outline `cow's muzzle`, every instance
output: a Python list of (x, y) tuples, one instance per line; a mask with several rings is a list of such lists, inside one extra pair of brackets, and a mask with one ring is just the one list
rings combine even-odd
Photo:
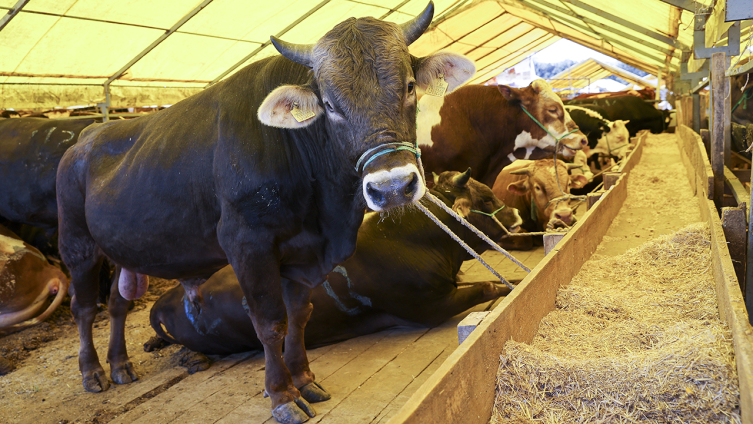
[(380, 211), (407, 204), (414, 202), (421, 198), (425, 192), (425, 186), (417, 168), (413, 163), (399, 167), (367, 174), (364, 178), (363, 183), (363, 193), (369, 207), (375, 211)]

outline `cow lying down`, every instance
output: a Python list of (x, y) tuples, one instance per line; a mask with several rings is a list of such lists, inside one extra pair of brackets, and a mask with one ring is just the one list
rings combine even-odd
[[(528, 232), (539, 232), (544, 231), (549, 227), (572, 226), (576, 220), (569, 203), (569, 196), (571, 188), (581, 188), (588, 183), (587, 177), (581, 174), (570, 175), (568, 170), (581, 166), (577, 164), (568, 164), (558, 159), (556, 172), (554, 159), (543, 159), (538, 161), (517, 160), (502, 170), (497, 177), (492, 190), (496, 197), (502, 200), (505, 204), (518, 209), (523, 220), (521, 228)], [(503, 244), (503, 247), (520, 250), (530, 249), (534, 240), (530, 237), (516, 237), (508, 243)]]
[[(401, 216), (381, 218), (378, 213), (368, 213), (359, 229), (356, 254), (329, 273), (325, 282), (313, 290), (311, 302), (315, 305), (305, 333), (305, 345), (309, 347), (336, 342), (397, 326), (432, 327), (480, 303), (493, 300), (510, 292), (506, 286), (489, 281), (458, 287), (457, 275), (464, 260), (472, 259), (469, 254), (419, 210), (411, 207)], [(202, 287), (204, 304), (199, 313), (186, 298), (184, 288), (180, 285), (163, 294), (152, 307), (149, 321), (160, 338), (206, 354), (225, 354), (261, 349), (261, 344), (254, 333), (246, 330), (251, 324), (242, 290), (231, 267), (227, 266), (216, 273)], [(522, 224), (518, 211), (503, 204), (488, 187), (470, 178), (470, 169), (464, 173), (448, 171), (435, 178), (433, 194), (496, 241), (506, 233), (490, 217), (471, 211), (496, 212), (495, 217), (513, 232)], [(469, 230), (428, 200), (423, 203), (443, 222), (478, 252), (485, 251), (489, 246)]]
[[(45, 257), (35, 248), (26, 243), (13, 233), (0, 225), (0, 336), (9, 334), (39, 323), (48, 317), (60, 304), (67, 293), (68, 281), (61, 270), (49, 264)], [(54, 297), (50, 304), (47, 299)]]

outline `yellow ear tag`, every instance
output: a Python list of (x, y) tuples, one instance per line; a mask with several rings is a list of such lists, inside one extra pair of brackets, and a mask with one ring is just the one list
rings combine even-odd
[(303, 110), (298, 107), (298, 103), (293, 103), (293, 107), (290, 112), (296, 121), (300, 123), (316, 116), (315, 112), (308, 110)]
[(438, 79), (433, 80), (427, 89), (426, 94), (431, 96), (442, 97), (444, 96), (449, 84), (444, 80), (443, 74), (439, 74)]

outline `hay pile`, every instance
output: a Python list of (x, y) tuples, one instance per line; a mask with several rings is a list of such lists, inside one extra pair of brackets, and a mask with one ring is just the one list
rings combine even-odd
[(508, 341), (502, 353), (492, 423), (666, 422), (740, 422), (739, 391), (730, 330), (718, 317), (713, 279), (710, 268), (710, 238), (707, 224), (692, 224), (675, 233), (659, 238), (614, 257), (596, 256), (586, 263), (571, 284), (560, 289), (556, 303), (557, 309), (544, 318), (531, 345)]

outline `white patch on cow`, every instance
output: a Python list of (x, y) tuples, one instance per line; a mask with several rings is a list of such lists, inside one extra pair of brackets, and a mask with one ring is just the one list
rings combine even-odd
[(509, 229), (514, 232), (518, 232), (517, 231), (521, 225), (522, 225), (523, 221), (519, 214), (519, 210), (517, 209), (513, 209), (513, 213), (516, 219), (515, 224), (511, 225)]
[[(421, 174), (415, 164), (408, 164), (403, 166), (390, 169), (391, 170), (382, 170), (368, 174), (364, 177), (362, 185), (362, 193), (367, 202), (367, 206), (374, 211), (382, 211), (382, 208), (374, 204), (367, 193), (367, 185), (372, 182), (376, 184), (380, 184), (387, 181), (408, 176), (414, 173), (420, 177)], [(419, 185), (418, 189), (410, 201), (414, 202), (424, 196), (426, 187), (424, 180)]]
[(554, 147), (555, 141), (551, 136), (547, 134), (546, 136), (541, 139), (534, 139), (529, 131), (524, 131), (516, 136), (514, 147), (514, 151), (520, 148), (538, 147), (542, 149), (550, 149)]
[(526, 153), (524, 157), (525, 160), (528, 160), (533, 152), (535, 148), (536, 147), (527, 147), (526, 149)]
[(569, 105), (568, 105), (564, 107), (568, 111), (577, 110), (582, 111), (588, 115), (589, 116), (596, 119), (604, 120), (604, 118), (597, 112), (593, 110), (584, 107)]
[(444, 97), (424, 95), (418, 103), (418, 107), (419, 111), (417, 117), (417, 144), (420, 145), (432, 146), (433, 142), (431, 138), (431, 131), (433, 127), (441, 123), (441, 118), (439, 112), (444, 102)]
[(510, 163), (517, 161), (518, 159), (519, 158), (515, 157), (513, 153), (511, 153), (508, 155), (508, 159), (512, 162)]

